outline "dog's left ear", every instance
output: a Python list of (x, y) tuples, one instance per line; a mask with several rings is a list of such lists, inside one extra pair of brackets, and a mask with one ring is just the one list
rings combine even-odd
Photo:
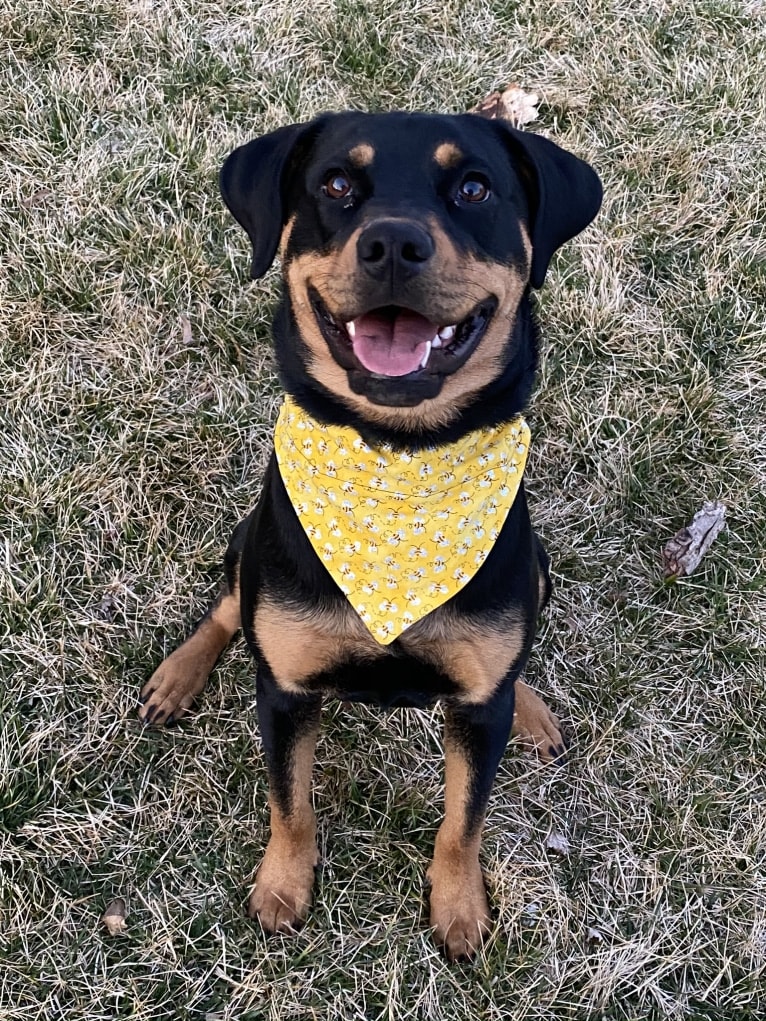
[(265, 275), (276, 255), (282, 230), (287, 218), (285, 184), (290, 168), (298, 158), (303, 142), (307, 141), (319, 130), (319, 121), (282, 127), (235, 149), (226, 160), (221, 170), (219, 180), (222, 197), (232, 214), (248, 234), (253, 250), (250, 276), (255, 279)]
[(531, 171), (530, 203), (533, 255), (530, 282), (533, 287), (540, 288), (543, 284), (549, 263), (556, 250), (586, 227), (595, 217), (600, 207), (603, 191), (599, 177), (590, 165), (540, 135), (515, 129), (494, 119), (491, 123), (497, 126), (514, 155), (521, 158), (525, 170)]

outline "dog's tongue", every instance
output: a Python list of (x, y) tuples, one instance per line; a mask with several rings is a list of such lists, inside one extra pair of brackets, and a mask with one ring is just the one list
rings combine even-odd
[(365, 368), (376, 374), (395, 377), (405, 375), (417, 370), (428, 350), (427, 345), (437, 334), (438, 326), (413, 311), (402, 309), (392, 310), (377, 310), (361, 316), (346, 324), (355, 354)]

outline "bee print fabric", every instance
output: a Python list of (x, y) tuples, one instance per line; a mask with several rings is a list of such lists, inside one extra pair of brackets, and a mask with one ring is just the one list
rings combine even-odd
[(530, 437), (528, 426), (522, 417), (499, 427), (480, 429), (449, 445), (408, 452), (384, 445), (372, 449), (352, 428), (322, 425), (287, 397), (281, 409), (275, 431), (275, 448), (281, 476), (302, 526), (318, 556), (377, 642), (386, 646), (413, 624), (453, 597), (481, 567), (497, 537), (516, 496), (524, 470)]

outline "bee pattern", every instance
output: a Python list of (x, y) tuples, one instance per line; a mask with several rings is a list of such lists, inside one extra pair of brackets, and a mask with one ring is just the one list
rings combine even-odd
[(481, 429), (437, 450), (395, 451), (385, 445), (373, 450), (352, 429), (315, 422), (287, 397), (275, 430), (275, 448), (282, 478), (301, 525), (331, 576), (374, 638), (385, 645), (465, 587), (485, 561), (503, 525), (519, 487), (527, 451), (528, 429), (520, 419), (510, 425)]

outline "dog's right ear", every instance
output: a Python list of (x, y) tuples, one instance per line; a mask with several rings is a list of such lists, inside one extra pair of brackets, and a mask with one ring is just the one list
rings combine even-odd
[(318, 129), (318, 121), (285, 126), (235, 149), (226, 160), (221, 170), (219, 180), (222, 197), (232, 214), (248, 234), (253, 250), (251, 276), (254, 280), (264, 275), (272, 263), (277, 251), (282, 229), (286, 221), (285, 196), (285, 180), (300, 143)]

